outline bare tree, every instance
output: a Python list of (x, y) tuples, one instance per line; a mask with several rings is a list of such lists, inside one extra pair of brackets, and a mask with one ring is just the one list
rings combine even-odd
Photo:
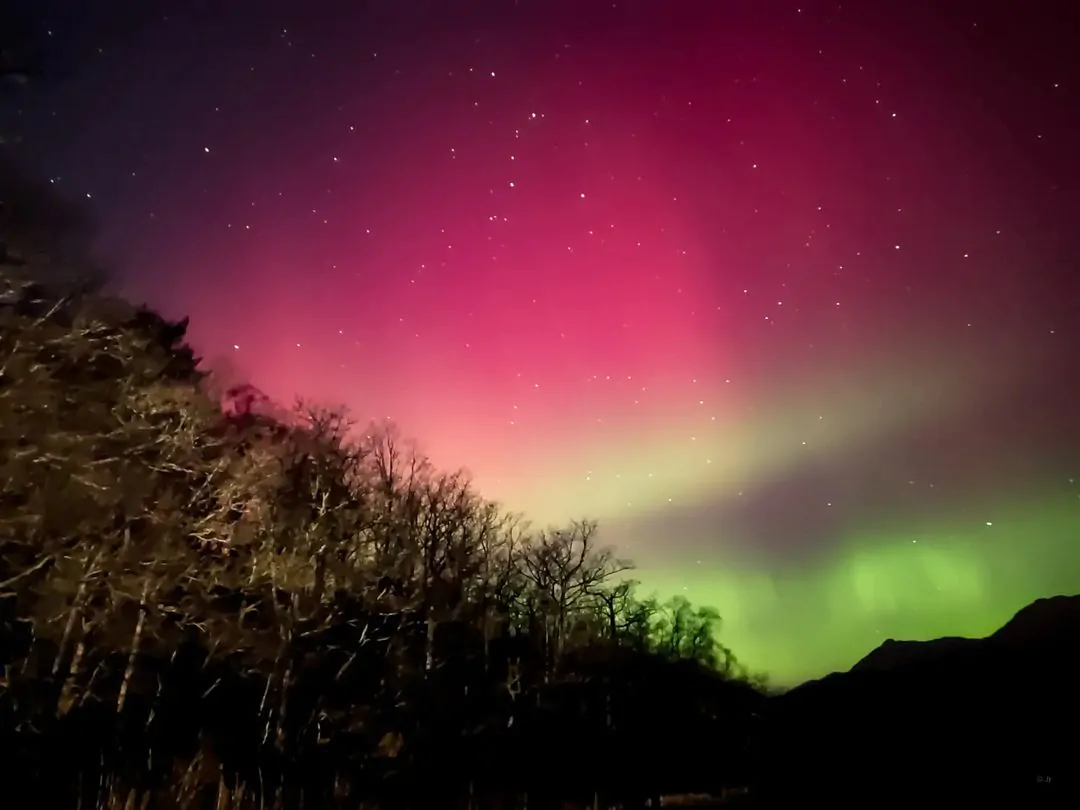
[(470, 599), (480, 622), (483, 645), (484, 671), (491, 670), (491, 643), (494, 635), (505, 635), (516, 615), (516, 606), (520, 604), (527, 583), (521, 572), (522, 557), (527, 547), (529, 526), (520, 515), (501, 513), (496, 504), (487, 504), (489, 515), (486, 524), (489, 530), (482, 533), (478, 538), (476, 553), (478, 560), (479, 574), (470, 586)]
[(737, 664), (733, 654), (728, 648), (719, 642), (716, 636), (720, 622), (720, 614), (712, 607), (694, 607), (685, 597), (675, 596), (662, 605), (653, 626), (654, 642), (660, 652), (671, 657), (697, 661), (729, 673)]
[[(528, 762), (532, 734), (557, 716), (571, 734), (623, 734), (626, 707), (665, 679), (655, 671), (730, 669), (731, 655), (714, 640), (719, 617), (679, 599), (664, 605), (638, 598), (626, 564), (597, 543), (594, 522), (541, 532), (477, 494), (466, 473), (441, 473), (390, 424), (358, 431), (340, 411), (302, 404), (285, 412), (249, 385), (224, 403), (207, 384), (184, 340), (186, 322), (170, 323), (156, 314), (98, 296), (72, 297), (44, 287), (35, 306), (0, 305), (0, 608), (0, 633), (16, 621), (30, 636), (0, 680), (0, 708), (31, 729), (39, 721), (61, 731), (107, 714), (153, 750), (138, 752), (140, 763), (164, 756), (196, 784), (247, 797), (240, 773), (267, 807), (288, 774), (335, 772), (338, 779), (380, 778), (393, 771), (415, 784), (451, 765), (479, 780), (465, 744), (481, 747), (495, 763)], [(195, 764), (184, 745), (168, 753), (152, 747), (173, 744), (176, 707), (209, 703), (225, 716), (229, 745), (200, 727)], [(106, 733), (83, 744), (116, 753), (122, 738)], [(130, 763), (97, 782), (121, 785)], [(276, 773), (243, 771), (252, 758)]]
[(594, 541), (597, 526), (594, 522), (582, 521), (571, 524), (567, 529), (541, 532), (521, 555), (522, 574), (530, 584), (530, 607), (542, 624), (545, 654), (548, 664), (544, 677), (549, 677), (563, 653), (571, 618), (578, 613), (585, 613), (586, 605), (613, 577), (630, 568), (629, 564), (616, 558), (610, 549), (596, 548)]
[(59, 304), (39, 318), (12, 311), (0, 312), (0, 355), (3, 359), (0, 399), (0, 469), (6, 493), (0, 508), (0, 550), (6, 581), (24, 580), (18, 594), (39, 638), (55, 637), (58, 647), (51, 671), (65, 682), (59, 700), (62, 715), (70, 708), (91, 637), (117, 644), (122, 636), (130, 639), (128, 662), (117, 707), (122, 709), (130, 687), (135, 657), (148, 639), (150, 604), (161, 585), (190, 567), (193, 557), (185, 538), (204, 506), (202, 498), (222, 468), (211, 461), (215, 443), (203, 430), (216, 418), (214, 410), (190, 383), (196, 377), (192, 361), (184, 372), (177, 365), (186, 357), (172, 346), (182, 335), (165, 323), (133, 320), (119, 325), (91, 307), (60, 318)]
[(660, 608), (654, 598), (639, 599), (636, 594), (639, 583), (634, 580), (624, 579), (596, 592), (594, 599), (602, 635), (608, 642), (624, 645), (637, 650), (645, 650), (649, 648), (654, 620)]

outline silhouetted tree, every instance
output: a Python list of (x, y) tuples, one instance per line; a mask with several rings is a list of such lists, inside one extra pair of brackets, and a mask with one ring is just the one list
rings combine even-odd
[[(37, 282), (0, 313), (0, 657), (7, 676), (0, 684), (0, 731), (14, 787), (56, 806), (162, 799), (165, 788), (183, 808), (227, 799), (235, 807), (355, 804), (364, 796), (383, 805), (437, 806), (458, 795), (474, 803), (525, 794), (531, 808), (562, 799), (632, 801), (671, 786), (715, 784), (715, 757), (734, 762), (752, 701), (739, 688), (735, 660), (714, 638), (718, 615), (685, 602), (638, 598), (627, 564), (597, 544), (597, 525), (588, 521), (540, 531), (479, 496), (464, 473), (442, 473), (391, 424), (356, 429), (339, 411), (302, 404), (283, 410), (251, 386), (211, 387), (184, 339), (187, 325), (113, 299)], [(633, 762), (659, 743), (676, 754), (641, 759), (632, 777), (602, 762)]]

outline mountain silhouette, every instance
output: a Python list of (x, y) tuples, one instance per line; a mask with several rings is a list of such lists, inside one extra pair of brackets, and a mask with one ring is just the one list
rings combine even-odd
[(852, 671), (868, 672), (873, 671), (889, 671), (900, 667), (940, 660), (959, 653), (963, 650), (971, 650), (983, 640), (960, 637), (946, 637), (925, 642), (909, 641), (900, 641), (889, 639), (853, 666)]
[(772, 698), (755, 745), (759, 764), (757, 796), (769, 806), (792, 806), (820, 790), (832, 801), (924, 803), (943, 800), (1014, 800), (1028, 806), (1080, 806), (1076, 789), (1080, 766), (1080, 596), (1058, 596), (1037, 601), (1019, 611), (1008, 623), (986, 638), (944, 638), (922, 642), (887, 640), (846, 672), (834, 673)]
[(993, 634), (990, 639), (996, 642), (1020, 647), (1026, 645), (1036, 646), (1057, 641), (1064, 644), (1075, 643), (1080, 639), (1080, 596), (1058, 596), (1038, 600), (1019, 611), (1013, 619)]

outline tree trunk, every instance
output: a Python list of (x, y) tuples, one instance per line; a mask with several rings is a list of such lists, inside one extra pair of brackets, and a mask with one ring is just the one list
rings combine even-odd
[(315, 560), (311, 610), (309, 612), (309, 617), (313, 618), (318, 616), (322, 606), (322, 602), (326, 591), (327, 569), (327, 562), (326, 558), (327, 552), (325, 546), (318, 549)]
[(136, 666), (139, 649), (144, 631), (147, 611), (147, 601), (150, 583), (148, 579), (144, 583), (138, 608), (139, 612), (126, 666), (117, 701), (117, 715), (123, 711), (130, 685)]
[(259, 715), (266, 717), (266, 724), (264, 730), (263, 745), (270, 741), (271, 729), (274, 724), (273, 711), (270, 707), (270, 698), (276, 677), (284, 658), (287, 646), (287, 636), (283, 633), (271, 671), (267, 678), (265, 689), (260, 704)]
[(492, 630), (491, 625), (492, 621), (490, 612), (486, 608), (482, 617), (483, 638), (484, 673), (490, 673), (490, 650)]
[(67, 647), (71, 639), (76, 622), (80, 617), (82, 606), (88, 586), (89, 579), (92, 571), (101, 557), (101, 551), (92, 558), (87, 553), (83, 566), (83, 575), (72, 604), (58, 648), (56, 658), (53, 663), (52, 673), (55, 677), (61, 668)]
[(83, 658), (85, 657), (86, 647), (85, 632), (87, 628), (83, 626), (82, 631), (69, 667), (60, 696), (58, 707), (58, 713), (62, 718), (69, 711), (74, 701), (75, 683), (81, 671)]
[(426, 622), (425, 659), (424, 669), (426, 674), (430, 674), (433, 669), (434, 661), (434, 645), (437, 623), (431, 612), (431, 608), (428, 608)]
[(85, 637), (87, 629), (83, 615), (83, 606), (90, 581), (104, 551), (99, 551), (92, 559), (88, 553), (84, 563), (84, 572), (70, 610), (52, 672), (55, 677), (61, 669), (66, 649), (78, 627), (79, 640), (69, 664), (59, 698), (57, 710), (60, 717), (64, 716), (70, 709), (74, 700), (75, 681), (80, 674), (86, 651)]
[(288, 705), (288, 700), (293, 669), (292, 658), (291, 656), (282, 677), (280, 687), (281, 692), (278, 713), (275, 740), (276, 745), (279, 751), (283, 751), (285, 743), (285, 730), (284, 726)]

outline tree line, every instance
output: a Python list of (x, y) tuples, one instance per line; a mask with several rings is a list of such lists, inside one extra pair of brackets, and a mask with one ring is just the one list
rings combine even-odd
[(441, 472), (391, 424), (353, 425), (341, 411), (303, 404), (281, 409), (251, 385), (226, 386), (203, 370), (185, 339), (187, 325), (105, 293), (88, 254), (82, 215), (0, 159), (0, 752), (5, 791), (45, 806), (102, 808), (543, 807), (565, 802), (633, 806), (666, 792), (708, 790), (745, 781), (748, 737), (763, 691), (715, 636), (719, 615), (678, 598), (664, 602), (639, 594), (628, 563), (598, 544), (595, 522), (540, 529), (479, 495), (464, 472)]
[[(465, 474), (440, 472), (390, 424), (356, 430), (339, 412), (302, 405), (282, 412), (248, 386), (215, 393), (183, 339), (186, 325), (105, 296), (46, 289), (7, 272), (0, 314), (0, 660), (4, 669), (0, 700), (5, 768), (57, 807), (183, 794), (189, 807), (209, 799), (311, 807), (370, 798), (386, 805), (444, 806), (445, 797), (534, 796), (530, 804), (598, 794), (630, 802), (686, 780), (715, 781), (738, 762), (758, 692), (714, 634), (718, 615), (679, 598), (663, 603), (637, 596), (627, 563), (596, 543), (596, 524), (586, 521), (540, 531), (478, 495)], [(709, 767), (694, 758), (705, 748)]]

